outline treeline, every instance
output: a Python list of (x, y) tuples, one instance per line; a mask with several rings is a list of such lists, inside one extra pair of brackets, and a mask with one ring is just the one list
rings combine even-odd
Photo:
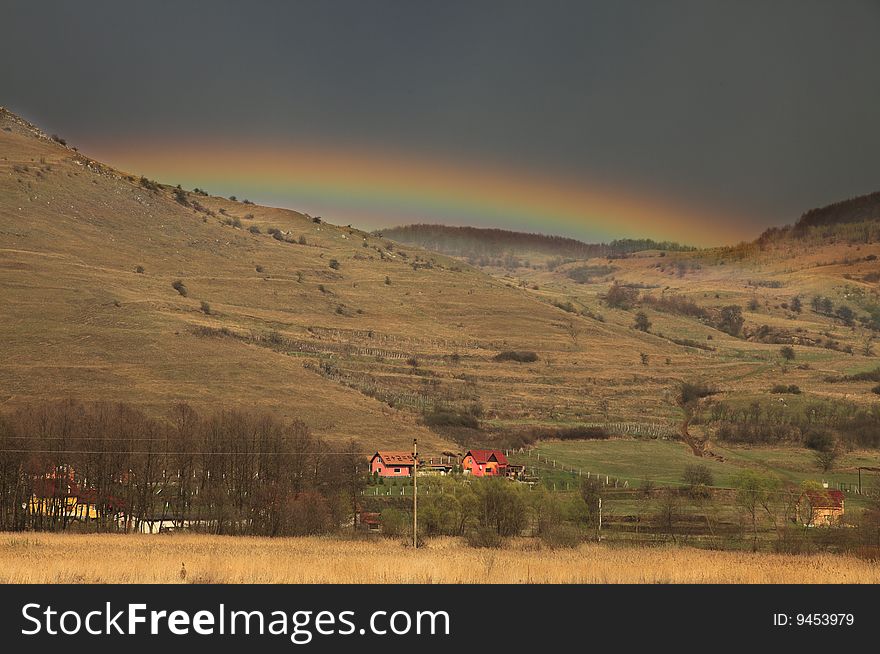
[(726, 442), (749, 444), (772, 444), (799, 443), (809, 447), (809, 436), (817, 430), (829, 429), (844, 448), (880, 448), (880, 406), (863, 407), (850, 402), (814, 401), (790, 409), (779, 405), (764, 405), (756, 401), (746, 406), (736, 406), (723, 402), (714, 404), (703, 419), (716, 426), (718, 438)]
[(793, 233), (797, 235), (805, 232), (811, 227), (832, 225), (857, 222), (868, 220), (880, 220), (880, 191), (859, 196), (831, 204), (823, 207), (811, 209), (803, 214), (794, 226)]
[[(573, 547), (595, 536), (598, 523), (599, 499), (603, 490), (596, 480), (581, 480), (572, 493), (554, 494), (543, 488), (529, 490), (527, 486), (491, 478), (471, 480), (459, 477), (432, 478), (420, 484), (425, 492), (419, 496), (419, 533), (423, 536), (462, 536), (473, 547), (499, 547), (507, 538), (519, 536), (536, 536), (552, 547)], [(407, 536), (412, 533), (412, 515), (407, 498), (398, 498), (389, 503), (377, 504), (374, 508), (381, 510), (381, 523), (386, 536)]]
[(627, 239), (615, 240), (610, 243), (587, 243), (572, 238), (488, 228), (460, 227), (430, 224), (413, 224), (381, 230), (378, 234), (399, 242), (422, 247), (449, 255), (479, 260), (485, 257), (504, 259), (509, 255), (544, 254), (579, 259), (620, 255), (648, 249), (675, 250), (691, 250), (696, 249), (671, 242), (657, 242), (650, 239)]
[(329, 532), (352, 520), (367, 466), (350, 444), (343, 452), (334, 452), (301, 422), (283, 423), (270, 414), (226, 409), (202, 416), (186, 404), (174, 405), (164, 421), (153, 418), (126, 404), (86, 404), (70, 401), (26, 407), (0, 418), (0, 530), (33, 530), (146, 531), (151, 523), (216, 534), (299, 535)]
[(848, 242), (870, 243), (880, 239), (880, 192), (875, 192), (806, 211), (794, 225), (767, 228), (754, 243), (759, 246), (793, 237), (804, 242), (821, 242), (831, 238)]
[(647, 306), (657, 311), (694, 318), (734, 337), (741, 336), (745, 320), (742, 314), (742, 308), (737, 305), (730, 305), (719, 307), (702, 307), (689, 298), (675, 294), (666, 294), (658, 296), (646, 293), (640, 295), (637, 288), (615, 282), (608, 290), (603, 299), (609, 307), (629, 310), (637, 306)]

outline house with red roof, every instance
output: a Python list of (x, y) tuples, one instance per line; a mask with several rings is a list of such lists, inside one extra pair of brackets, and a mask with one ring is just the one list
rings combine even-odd
[(84, 521), (97, 519), (102, 512), (120, 513), (124, 507), (124, 501), (112, 496), (100, 497), (95, 489), (82, 486), (78, 483), (73, 468), (69, 466), (59, 466), (42, 476), (34, 478), (32, 482), (32, 495), (28, 504), (28, 509), (31, 514), (75, 519)]
[(465, 455), (462, 462), (462, 469), (464, 474), (470, 474), (476, 476), (506, 476), (508, 471), (508, 461), (504, 453), (499, 450), (489, 449), (483, 449), (479, 450), (469, 450)]
[(807, 526), (833, 526), (839, 522), (844, 513), (845, 496), (842, 491), (836, 489), (820, 488), (822, 489), (806, 490), (801, 496), (796, 509), (798, 521)]
[(415, 463), (413, 454), (409, 452), (397, 451), (377, 451), (370, 460), (370, 473), (376, 475), (383, 477), (404, 477), (412, 475)]

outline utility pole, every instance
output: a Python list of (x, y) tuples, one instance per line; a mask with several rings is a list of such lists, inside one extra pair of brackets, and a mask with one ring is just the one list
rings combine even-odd
[(418, 543), (417, 512), (417, 439), (413, 439), (413, 547), (417, 549)]

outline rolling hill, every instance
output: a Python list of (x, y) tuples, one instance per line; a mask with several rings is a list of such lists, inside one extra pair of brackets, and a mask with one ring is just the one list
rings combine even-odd
[[(160, 416), (179, 400), (201, 407), (262, 407), (286, 418), (301, 418), (316, 434), (333, 441), (356, 439), (364, 450), (407, 447), (415, 436), (429, 454), (474, 445), (513, 444), (575, 426), (598, 425), (613, 435), (678, 438), (683, 414), (675, 395), (682, 382), (702, 379), (717, 388), (691, 429), (713, 439), (738, 411), (755, 403), (784, 417), (812, 406), (868, 408), (877, 404), (869, 372), (877, 366), (875, 335), (880, 245), (876, 238), (766, 239), (735, 247), (690, 251), (659, 250), (656, 243), (631, 244), (614, 253), (566, 239), (527, 238), (525, 248), (543, 248), (539, 259), (471, 266), (463, 249), (417, 240), (460, 256), (456, 258), (408, 243), (402, 230), (370, 234), (291, 211), (222, 198), (145, 179), (96, 162), (7, 111), (0, 111), (0, 408), (63, 398), (126, 401)], [(736, 331), (721, 319), (727, 307), (738, 307), (741, 323)], [(770, 394), (780, 384), (799, 387), (798, 395)], [(636, 327), (639, 310), (648, 318), (647, 331)], [(784, 345), (793, 347), (793, 360), (780, 355)], [(563, 254), (556, 248), (588, 248)], [(622, 303), (611, 299), (624, 288)]]
[(380, 230), (375, 233), (399, 242), (420, 247), (450, 255), (469, 259), (473, 264), (493, 258), (528, 257), (556, 257), (581, 259), (605, 256), (613, 256), (651, 249), (674, 250), (693, 250), (694, 248), (671, 242), (658, 243), (650, 239), (623, 239), (605, 243), (586, 243), (573, 238), (489, 228), (460, 227), (432, 224), (412, 224)]

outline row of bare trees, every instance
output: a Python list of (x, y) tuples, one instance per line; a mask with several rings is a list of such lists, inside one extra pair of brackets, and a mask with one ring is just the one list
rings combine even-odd
[(353, 519), (366, 470), (365, 458), (355, 451), (353, 442), (338, 451), (313, 436), (302, 422), (284, 423), (270, 414), (226, 409), (202, 416), (185, 403), (173, 406), (165, 419), (158, 420), (126, 404), (86, 404), (68, 401), (27, 407), (0, 418), (0, 530), (62, 530), (72, 528), (100, 531), (144, 531), (162, 525), (221, 534), (294, 535), (328, 532)]

